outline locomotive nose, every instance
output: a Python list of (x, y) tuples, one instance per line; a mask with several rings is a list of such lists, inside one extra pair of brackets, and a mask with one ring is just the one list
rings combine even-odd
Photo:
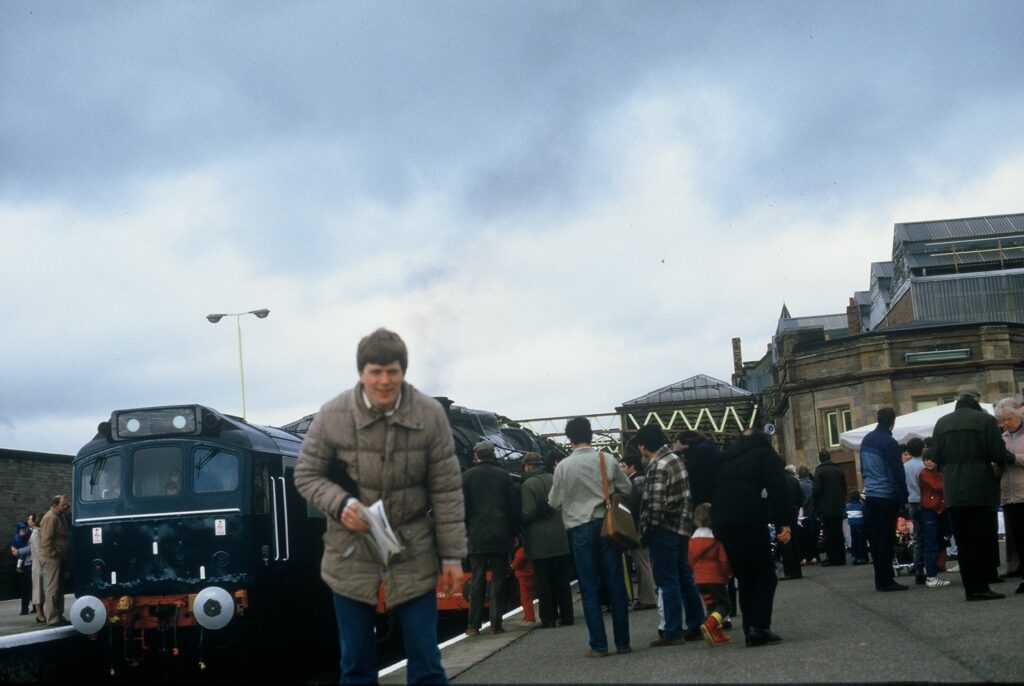
[(82, 596), (73, 603), (70, 614), (71, 623), (77, 631), (88, 636), (96, 633), (106, 624), (106, 609), (104, 605), (98, 598), (91, 596)]
[(234, 602), (231, 596), (225, 589), (215, 586), (206, 588), (196, 595), (192, 610), (197, 622), (204, 628), (212, 630), (221, 629), (229, 623), (234, 614), (235, 608)]

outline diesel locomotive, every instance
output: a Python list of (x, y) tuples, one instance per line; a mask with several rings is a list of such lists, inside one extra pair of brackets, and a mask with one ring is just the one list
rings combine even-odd
[[(112, 667), (120, 662), (135, 666), (153, 652), (174, 656), (196, 650), (202, 669), (204, 645), (223, 635), (241, 636), (240, 644), (268, 646), (279, 651), (308, 637), (333, 636), (333, 614), (329, 591), (319, 578), (324, 515), (308, 505), (293, 487), (293, 473), (305, 431), (314, 414), (280, 428), (260, 426), (199, 404), (118, 410), (98, 426), (97, 436), (80, 450), (73, 461), (73, 512), (71, 536), (75, 601), (69, 616), (80, 633), (97, 637), (106, 626)], [(440, 397), (447, 410), (462, 469), (472, 465), (472, 445), (483, 439), (493, 442), (504, 464), (515, 473), (522, 454), (532, 450), (551, 456), (561, 449), (516, 426), (502, 426), (494, 413), (462, 408)], [(463, 595), (438, 594), (441, 612), (467, 609)], [(377, 609), (386, 617), (387, 611), (383, 596)]]

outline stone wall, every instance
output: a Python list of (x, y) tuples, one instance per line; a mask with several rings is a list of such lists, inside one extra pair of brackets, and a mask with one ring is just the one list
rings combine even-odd
[(71, 496), (72, 471), (71, 465), (72, 456), (5, 449), (0, 449), (0, 492), (3, 496), (0, 500), (0, 523), (3, 527), (4, 561), (0, 569), (0, 599), (17, 598), (17, 581), (14, 558), (10, 556), (9, 549), (15, 530), (15, 522), (24, 521), (27, 514), (45, 512), (56, 494), (62, 493)]

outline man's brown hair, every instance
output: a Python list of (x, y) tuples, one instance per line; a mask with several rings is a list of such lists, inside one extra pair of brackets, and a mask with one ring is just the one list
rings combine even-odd
[(408, 354), (406, 345), (399, 335), (384, 328), (379, 328), (362, 339), (359, 343), (357, 349), (357, 369), (361, 374), (366, 364), (388, 365), (395, 361), (399, 362), (403, 373), (407, 370)]

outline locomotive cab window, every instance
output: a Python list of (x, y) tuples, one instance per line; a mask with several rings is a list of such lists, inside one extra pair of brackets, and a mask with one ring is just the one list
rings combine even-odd
[(192, 458), (192, 467), (193, 489), (195, 493), (219, 493), (236, 491), (239, 481), (239, 459), (237, 455), (222, 448), (209, 446), (200, 446), (194, 450)]
[(121, 495), (122, 483), (122, 474), (121, 470), (122, 460), (120, 454), (114, 453), (99, 456), (94, 460), (83, 466), (81, 471), (79, 496), (82, 502), (102, 501), (119, 499)]
[(181, 449), (176, 446), (141, 447), (135, 451), (133, 457), (132, 484), (132, 496), (137, 497), (163, 497), (180, 495), (182, 488), (182, 468)]

